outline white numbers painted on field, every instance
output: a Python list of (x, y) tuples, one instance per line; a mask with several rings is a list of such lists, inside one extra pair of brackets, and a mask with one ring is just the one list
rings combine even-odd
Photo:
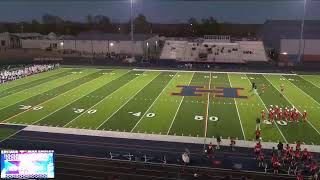
[(287, 80), (291, 81), (295, 81), (295, 79), (288, 78), (290, 79)]
[(282, 126), (287, 126), (287, 122), (282, 120), (278, 120), (277, 122), (276, 120), (277, 124), (278, 124)]
[(43, 106), (36, 106), (32, 108), (32, 110), (36, 110), (35, 111), (43, 109)]
[(146, 117), (150, 118), (155, 117), (155, 113), (150, 113), (146, 114)]
[(263, 122), (268, 125), (271, 125), (273, 123), (269, 122), (271, 121), (265, 120)]
[(140, 76), (142, 74), (135, 74), (136, 76)]
[(89, 114), (93, 114), (97, 112), (97, 110), (95, 109), (90, 109), (92, 110), (88, 110), (87, 113)]
[[(81, 113), (85, 112), (86, 110), (85, 109), (73, 108), (74, 113), (80, 114)], [(91, 109), (86, 112), (89, 114), (93, 114), (97, 112), (97, 110), (95, 109)]]
[(215, 116), (211, 116), (210, 118), (209, 116), (209, 120), (213, 122), (215, 122), (219, 120), (219, 118)]
[(217, 76), (212, 76), (213, 79), (217, 79), (219, 77)]
[(287, 79), (283, 78), (280, 78), (281, 81), (285, 81)]
[(181, 77), (181, 75), (177, 75), (177, 77)]
[(43, 106), (36, 106), (32, 108), (32, 106), (28, 105), (20, 105), (20, 108), (19, 109), (23, 110), (27, 110), (33, 108), (31, 109), (35, 111), (43, 109)]
[(174, 75), (170, 74), (169, 77), (174, 77)]
[(82, 74), (84, 72), (79, 71), (81, 72), (70, 72), (73, 74)]
[(251, 77), (248, 79), (254, 80), (256, 78)]
[[(283, 126), (287, 126), (289, 124), (285, 121), (281, 120), (277, 120), (276, 123), (279, 125)], [(266, 120), (264, 120), (263, 123), (265, 123), (267, 125), (272, 125), (272, 123), (270, 121)]]
[(20, 105), (20, 108), (18, 109), (25, 110), (29, 109), (33, 106), (26, 105)]
[(245, 80), (246, 79), (248, 78), (246, 77), (241, 77), (241, 79)]
[(80, 109), (74, 108), (74, 113), (78, 113), (77, 114), (81, 113), (85, 111), (85, 109)]
[[(216, 122), (220, 119), (219, 118), (215, 116), (210, 116), (208, 119), (209, 121)], [(195, 115), (194, 119), (198, 121), (201, 121), (205, 119), (205, 117), (204, 116), (196, 115)]]
[(112, 73), (108, 72), (110, 73), (106, 72), (101, 74), (106, 75), (114, 75), (116, 73)]
[(204, 76), (204, 78), (209, 78), (209, 76)]
[(134, 115), (132, 116), (140, 117), (141, 116), (141, 112), (135, 112), (137, 113), (131, 112), (128, 113)]
[(196, 115), (194, 119), (199, 121), (204, 119), (204, 117), (202, 116)]

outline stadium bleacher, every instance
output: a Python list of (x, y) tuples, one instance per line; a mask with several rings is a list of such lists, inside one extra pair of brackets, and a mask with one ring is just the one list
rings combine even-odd
[(223, 63), (237, 63), (262, 62), (266, 62), (268, 61), (262, 41), (248, 41), (226, 42), (217, 42), (214, 40), (206, 39), (201, 42), (195, 42), (183, 40), (166, 40), (163, 49), (161, 53), (160, 59), (169, 59), (184, 62), (200, 62)]

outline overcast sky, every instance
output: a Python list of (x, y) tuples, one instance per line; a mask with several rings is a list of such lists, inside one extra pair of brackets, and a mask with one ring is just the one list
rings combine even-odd
[[(145, 15), (149, 21), (155, 22), (168, 23), (184, 22), (191, 17), (202, 18), (212, 16), (216, 18), (220, 22), (224, 21), (242, 23), (262, 23), (267, 19), (300, 19), (303, 13), (303, 0), (193, 0), (134, 0), (134, 6), (135, 14), (141, 13)], [(66, 19), (80, 21), (85, 21), (85, 15), (90, 14), (94, 15), (99, 14), (108, 16), (112, 20), (118, 22), (124, 22), (128, 20), (130, 16), (130, 0), (0, 0), (0, 21), (29, 21), (33, 19), (39, 19), (43, 14), (47, 13), (60, 16)], [(308, 0), (307, 11), (307, 19), (313, 19), (320, 20), (320, 0)]]

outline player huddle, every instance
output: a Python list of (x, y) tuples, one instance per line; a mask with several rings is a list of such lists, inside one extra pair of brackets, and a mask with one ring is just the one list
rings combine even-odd
[(287, 107), (286, 107), (283, 109), (278, 106), (276, 106), (270, 105), (269, 109), (268, 110), (268, 119), (266, 119), (266, 113), (263, 109), (261, 112), (261, 119), (264, 120), (268, 120), (272, 123), (276, 120), (282, 120), (288, 122), (298, 122), (302, 120), (303, 121), (307, 121), (307, 113), (305, 109), (303, 113), (301, 113), (294, 107), (291, 108)]

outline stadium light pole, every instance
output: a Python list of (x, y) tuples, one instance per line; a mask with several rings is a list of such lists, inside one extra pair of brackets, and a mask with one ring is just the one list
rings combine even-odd
[(130, 0), (130, 6), (131, 12), (130, 10), (131, 16), (130, 15), (131, 22), (131, 40), (133, 43), (133, 0)]
[(303, 36), (304, 32), (305, 17), (306, 15), (306, 8), (307, 0), (304, 0), (303, 16), (302, 18), (301, 27), (300, 35), (299, 50), (299, 63), (300, 63), (302, 59), (302, 56), (303, 50), (301, 49), (305, 47), (303, 46), (302, 48), (302, 45), (304, 41), (304, 34)]
[(133, 45), (134, 41), (133, 32), (134, 34), (133, 30), (134, 32), (133, 27), (133, 0), (130, 0), (130, 17), (131, 21), (130, 19), (131, 23), (131, 43), (132, 47), (131, 52), (131, 56), (132, 60), (134, 56), (134, 49)]

